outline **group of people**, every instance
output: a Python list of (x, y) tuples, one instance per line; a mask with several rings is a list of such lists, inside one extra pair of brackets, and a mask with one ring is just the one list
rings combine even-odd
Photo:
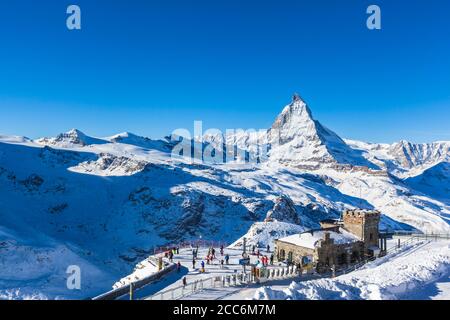
[(215, 258), (216, 260), (216, 256), (215, 254), (216, 252), (214, 248), (212, 247), (211, 246), (208, 250), (208, 253), (206, 257), (207, 262), (208, 266)]
[(262, 256), (259, 260), (264, 267), (270, 266), (269, 265), (270, 262), (270, 265), (273, 265), (274, 261), (274, 256), (275, 255), (271, 254), (270, 259), (266, 255)]
[[(257, 256), (259, 262), (265, 267), (269, 266), (274, 264), (274, 254), (272, 253), (268, 256), (270, 252), (270, 247), (271, 246), (267, 245), (266, 250), (267, 255), (262, 255), (260, 250), (254, 245), (252, 247), (252, 254)], [(206, 270), (206, 265), (214, 264), (214, 260), (219, 259), (216, 255), (216, 248), (210, 247), (204, 260), (201, 260), (200, 265), (200, 272), (205, 274)], [(230, 257), (229, 254), (224, 252), (224, 247), (223, 244), (220, 248), (220, 269), (224, 269), (224, 264), (229, 265), (230, 261)], [(198, 254), (199, 247), (197, 246), (192, 249), (192, 269), (196, 269), (197, 264)], [(179, 248), (175, 248), (166, 254), (170, 261), (172, 261), (173, 255), (179, 253)], [(181, 264), (179, 261), (177, 264), (177, 271), (180, 272), (181, 268)], [(186, 276), (182, 280), (184, 286), (186, 286), (187, 282)]]
[(174, 247), (170, 249), (169, 250), (164, 252), (165, 259), (166, 258), (168, 258), (170, 262), (173, 262), (173, 258), (175, 254), (179, 254), (179, 247)]
[[(207, 264), (208, 265), (214, 264), (214, 260), (219, 259), (216, 255), (216, 249), (212, 247), (210, 247), (206, 256), (204, 260), (201, 261), (200, 265), (201, 269), (200, 270), (201, 272), (205, 272), (205, 268)], [(225, 264), (229, 265), (230, 258), (229, 254), (225, 254), (223, 244), (220, 248), (220, 266), (223, 270)], [(196, 265), (198, 257), (198, 245), (192, 252), (193, 257), (192, 258), (192, 269), (196, 269)], [(205, 262), (206, 260), (206, 264), (205, 266)]]
[[(266, 267), (270, 265), (273, 265), (274, 261), (274, 255), (275, 254), (271, 253), (270, 258), (266, 255), (262, 255), (259, 249), (254, 245), (252, 245), (252, 254), (257, 256), (258, 259), (262, 265)], [(270, 245), (268, 244), (266, 248), (266, 251), (268, 255), (270, 252)]]

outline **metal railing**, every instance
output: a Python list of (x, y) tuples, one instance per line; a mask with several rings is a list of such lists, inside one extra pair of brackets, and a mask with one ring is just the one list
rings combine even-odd
[(203, 279), (199, 279), (188, 283), (184, 286), (180, 286), (166, 290), (145, 298), (149, 300), (177, 300), (182, 299), (199, 292), (209, 289), (245, 286), (256, 283), (262, 283), (267, 281), (287, 279), (299, 276), (298, 271), (296, 266), (286, 266), (284, 267), (277, 267), (266, 269), (260, 269), (258, 274), (246, 273), (242, 272), (223, 276), (216, 276)]
[(421, 239), (438, 241), (441, 240), (450, 240), (450, 234), (438, 234), (430, 233), (426, 233), (424, 234), (412, 234), (411, 236), (412, 238)]
[(130, 299), (133, 299), (133, 294), (135, 290), (142, 288), (156, 281), (170, 273), (176, 270), (176, 264), (170, 264), (163, 269), (149, 276), (131, 283), (127, 284), (123, 286), (102, 294), (91, 299), (94, 300), (113, 300), (130, 294)]
[(174, 248), (184, 249), (189, 248), (208, 248), (212, 247), (217, 249), (221, 247), (222, 245), (225, 249), (227, 247), (227, 243), (222, 241), (197, 240), (193, 240), (195, 241), (187, 241), (175, 244), (168, 244), (163, 246), (155, 247), (153, 248), (153, 252), (155, 255), (158, 254), (163, 253), (170, 250)]
[(383, 252), (383, 255), (382, 255), (378, 257), (374, 256), (346, 268), (340, 271), (336, 272), (338, 274), (344, 274), (355, 271), (359, 269), (368, 263), (376, 260), (382, 258), (389, 257), (396, 253), (401, 249), (416, 242), (416, 243), (422, 239), (413, 236), (408, 239), (404, 241), (400, 241), (399, 243)]
[(391, 232), (390, 234), (394, 236), (400, 236), (418, 238), (424, 239), (429, 240), (427, 239), (434, 240), (450, 240), (450, 234), (448, 233), (417, 233), (410, 231), (397, 231), (395, 232)]
[(200, 279), (190, 282), (183, 286), (179, 286), (174, 288), (159, 292), (158, 293), (144, 299), (153, 300), (178, 300), (198, 292), (202, 291), (206, 289), (230, 287), (242, 285), (246, 284), (252, 281), (250, 274), (246, 273), (241, 273), (225, 276), (216, 276), (203, 279)]

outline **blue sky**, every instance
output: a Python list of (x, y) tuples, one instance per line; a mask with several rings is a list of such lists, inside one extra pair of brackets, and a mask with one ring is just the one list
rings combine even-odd
[[(343, 137), (376, 142), (391, 142), (402, 139), (420, 142), (450, 139), (450, 2), (440, 0), (371, 0), (260, 1), (216, 0), (212, 1), (138, 0), (54, 0), (17, 0), (0, 2), (0, 133), (23, 135), (31, 137), (51, 136), (75, 127), (91, 135), (104, 136), (126, 131), (153, 137), (163, 136), (178, 128), (193, 129), (193, 120), (203, 120), (205, 128), (268, 128), (294, 92), (299, 92), (309, 104), (316, 118)], [(82, 31), (68, 31), (65, 24), (66, 9), (69, 4), (78, 4), (82, 11)], [(377, 3), (382, 9), (382, 31), (371, 31), (366, 28), (366, 7)]]

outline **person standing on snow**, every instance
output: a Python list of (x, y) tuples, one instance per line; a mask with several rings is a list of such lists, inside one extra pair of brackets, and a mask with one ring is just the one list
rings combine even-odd
[(205, 264), (203, 260), (201, 263), (202, 273), (205, 273)]

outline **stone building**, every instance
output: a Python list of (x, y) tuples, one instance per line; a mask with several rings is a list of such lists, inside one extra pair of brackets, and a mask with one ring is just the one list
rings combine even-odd
[[(341, 220), (325, 220), (321, 222), (321, 228), (275, 240), (276, 248), (275, 248), (278, 261), (287, 261), (285, 262), (306, 265), (313, 265), (320, 272), (328, 271), (333, 265), (337, 268), (357, 262), (365, 258), (380, 254), (380, 242), (379, 231), (380, 212), (376, 211), (358, 210), (345, 210)], [(385, 249), (385, 245), (381, 247)]]

